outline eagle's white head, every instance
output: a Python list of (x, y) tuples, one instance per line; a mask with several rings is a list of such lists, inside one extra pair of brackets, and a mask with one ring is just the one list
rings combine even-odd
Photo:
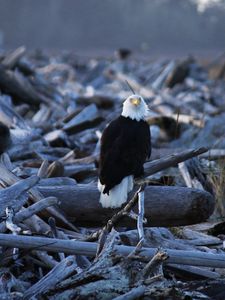
[(134, 94), (134, 95), (129, 96), (124, 102), (123, 105), (122, 116), (131, 118), (131, 119), (139, 121), (145, 118), (148, 114), (149, 109), (143, 98), (139, 95)]

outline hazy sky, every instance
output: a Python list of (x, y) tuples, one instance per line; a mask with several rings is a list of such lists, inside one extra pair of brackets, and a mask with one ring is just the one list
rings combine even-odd
[(191, 0), (194, 1), (196, 4), (197, 2), (198, 11), (201, 13), (205, 11), (207, 9), (213, 6), (218, 5), (225, 6), (225, 1), (223, 0)]
[(190, 53), (194, 51), (225, 51), (225, 10), (221, 8), (225, 1), (213, 0), (192, 0), (188, 1), (174, 0), (70, 0), (22, 0), (18, 1), (12, 0), (0, 0), (0, 28), (2, 39), (2, 44), (7, 48), (13, 48), (23, 44), (29, 48), (71, 49), (80, 52), (102, 51), (107, 50), (112, 51), (120, 47), (126, 47), (138, 52), (156, 53), (165, 52), (181, 52)]

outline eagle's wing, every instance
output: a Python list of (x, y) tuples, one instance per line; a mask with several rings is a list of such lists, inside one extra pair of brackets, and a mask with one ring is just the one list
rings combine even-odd
[(144, 121), (139, 121), (137, 126), (131, 127), (129, 131), (127, 129), (122, 139), (124, 147), (124, 151), (121, 151), (121, 158), (127, 169), (129, 173), (128, 175), (132, 174), (136, 177), (142, 176), (144, 172), (143, 165), (147, 158), (149, 158), (151, 154), (151, 137), (149, 125)]
[(104, 129), (101, 140), (100, 156), (99, 173), (99, 177), (101, 184), (105, 185), (110, 189), (117, 184), (120, 183), (123, 178), (128, 175), (123, 165), (124, 150), (123, 141), (123, 130), (122, 121), (120, 117), (110, 123), (108, 127)]
[(110, 151), (112, 147), (114, 147), (116, 142), (120, 136), (122, 132), (121, 122), (120, 118), (117, 118), (108, 125), (104, 130), (102, 134), (101, 140), (100, 155), (100, 163), (104, 163), (106, 157)]
[(101, 141), (100, 160), (99, 178), (101, 183), (106, 186), (106, 192), (116, 185), (119, 184), (124, 177), (131, 175), (139, 176), (143, 171), (143, 163), (150, 153), (150, 133), (149, 128), (147, 124), (143, 122), (144, 126), (141, 131), (134, 128), (126, 127), (123, 118), (120, 117), (115, 120), (111, 122), (109, 126), (104, 130)]

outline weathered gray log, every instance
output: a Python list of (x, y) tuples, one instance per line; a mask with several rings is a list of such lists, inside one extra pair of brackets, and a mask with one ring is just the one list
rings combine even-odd
[(200, 155), (201, 158), (205, 158), (209, 160), (213, 160), (222, 159), (225, 157), (225, 150), (223, 149), (210, 149), (209, 151)]
[(116, 101), (114, 98), (106, 95), (95, 95), (91, 96), (80, 96), (76, 99), (76, 103), (83, 105), (88, 105), (94, 103), (99, 108), (103, 108), (108, 109), (113, 107)]
[(66, 134), (63, 130), (59, 129), (58, 129), (47, 133), (44, 137), (47, 142), (52, 146), (57, 146), (61, 144), (66, 144), (68, 142), (68, 138)]
[(45, 178), (47, 177), (47, 173), (49, 165), (50, 165), (48, 161), (46, 160), (44, 160), (41, 165), (38, 171), (37, 176), (39, 176), (41, 178)]
[(128, 292), (113, 299), (116, 300), (133, 300), (138, 299), (142, 296), (144, 295), (146, 288), (146, 286), (142, 285), (138, 287), (136, 287), (132, 289)]
[[(17, 213), (13, 219), (14, 222), (17, 223), (21, 222), (29, 218), (36, 214), (50, 206), (59, 204), (58, 203), (58, 199), (54, 197), (47, 197), (49, 198), (45, 198), (35, 203), (27, 208), (21, 210)], [(0, 223), (0, 232), (2, 233), (6, 231), (7, 230), (6, 223), (5, 221), (4, 221)]]
[(17, 63), (24, 55), (26, 51), (26, 48), (23, 46), (21, 46), (13, 51), (13, 52), (9, 54), (1, 61), (1, 65), (5, 67), (6, 68), (10, 69), (14, 68)]
[(68, 150), (70, 149), (61, 147), (53, 148), (48, 146), (43, 146), (36, 149), (34, 149), (39, 156), (40, 157), (44, 160), (52, 161), (59, 160), (59, 158), (60, 158), (65, 155), (70, 151)]
[(75, 183), (76, 185), (76, 180), (72, 178), (68, 177), (55, 177), (51, 178), (45, 178), (41, 179), (38, 185), (43, 186), (57, 186), (61, 185), (65, 186), (66, 185), (70, 185), (74, 186)]
[(216, 279), (220, 278), (220, 277), (219, 273), (215, 272), (205, 268), (201, 268), (193, 266), (186, 266), (174, 264), (169, 264), (166, 266), (176, 274), (182, 275), (186, 277), (196, 278), (203, 279), (207, 278)]
[(210, 245), (219, 245), (223, 243), (223, 240), (215, 236), (212, 236), (196, 230), (193, 230), (188, 227), (184, 227), (182, 230), (182, 238), (187, 240), (185, 241), (193, 245), (209, 246)]
[[(3, 182), (9, 184), (7, 185), (11, 185), (19, 181), (20, 179), (3, 165), (4, 164), (0, 163), (0, 178)], [(59, 219), (66, 224), (71, 228), (74, 230), (76, 230), (75, 226), (68, 221), (65, 217), (65, 216), (61, 214), (61, 212), (52, 207), (49, 207), (45, 209), (52, 215)], [(44, 198), (36, 188), (32, 188), (29, 192), (30, 192), (31, 199), (35, 202), (37, 202)]]
[(57, 205), (59, 202), (57, 198), (53, 197), (47, 197), (49, 198), (45, 198), (37, 202), (25, 209), (17, 213), (14, 219), (14, 221), (18, 223), (29, 218), (33, 215), (36, 214), (50, 206)]
[[(192, 224), (201, 222), (207, 219), (213, 212), (215, 203), (212, 195), (204, 191), (182, 187), (156, 186), (148, 186), (145, 190), (145, 217), (147, 218), (147, 222), (146, 226), (176, 226)], [(76, 218), (76, 224), (79, 226), (101, 226), (102, 224), (106, 224), (107, 220), (119, 209), (105, 209), (100, 205), (99, 200), (100, 194), (95, 185), (78, 185), (70, 186), (56, 186), (54, 187), (38, 186), (38, 190), (46, 197), (51, 196), (57, 197), (61, 202), (61, 208), (65, 211), (67, 215)], [(120, 224), (133, 227), (136, 226), (135, 220), (125, 217)]]
[(74, 256), (69, 256), (59, 263), (48, 273), (24, 293), (24, 299), (31, 299), (31, 297), (46, 293), (48, 291), (51, 289), (54, 289), (56, 285), (75, 271), (77, 267), (77, 264)]
[(51, 115), (51, 108), (45, 105), (46, 104), (41, 104), (39, 109), (36, 113), (32, 118), (32, 120), (35, 124), (39, 125), (37, 124), (42, 124), (49, 120), (49, 119)]
[(166, 79), (166, 86), (170, 87), (170, 88), (174, 87), (177, 83), (182, 83), (187, 76), (188, 76), (190, 69), (190, 64), (193, 63), (193, 59), (189, 57), (190, 58), (185, 59), (182, 61), (176, 63), (176, 65), (172, 71)]
[(16, 211), (18, 211), (26, 202), (28, 198), (28, 194), (26, 192), (35, 185), (39, 181), (39, 177), (35, 176), (34, 176), (27, 179), (22, 180), (18, 182), (7, 188), (0, 190), (0, 217), (4, 216), (6, 207), (11, 207)]
[(48, 170), (47, 174), (47, 177), (59, 177), (63, 176), (64, 172), (64, 166), (61, 162), (57, 160), (57, 161), (52, 162), (49, 166), (47, 172)]
[(63, 126), (63, 130), (64, 130), (69, 133), (74, 133), (78, 132), (87, 128), (89, 128), (97, 124), (100, 117), (99, 112), (95, 104), (90, 104), (90, 105), (84, 108), (83, 110), (67, 123)]
[(95, 175), (97, 174), (97, 170), (95, 164), (93, 163), (89, 164), (73, 164), (65, 165), (64, 169), (64, 173), (63, 175), (68, 177), (72, 176), (70, 177), (74, 176), (74, 177), (79, 174), (83, 174), (82, 173), (86, 175), (90, 174), (91, 175)]
[(170, 73), (174, 70), (175, 66), (175, 62), (173, 60), (171, 61), (166, 65), (164, 69), (154, 82), (153, 82), (151, 86), (152, 86), (152, 88), (156, 90), (161, 88), (164, 84), (166, 80)]
[[(62, 252), (75, 255), (73, 254), (83, 255), (91, 257), (95, 256), (97, 249), (97, 243), (86, 242), (82, 242), (74, 240), (69, 240), (50, 238), (36, 237), (21, 235), (4, 234), (0, 234), (0, 246), (15, 247), (25, 249), (32, 249), (37, 248), (41, 251)], [(195, 251), (178, 250), (164, 249), (168, 255), (168, 259), (163, 263), (168, 264), (177, 264), (197, 266), (211, 267), (216, 268), (225, 268), (225, 254), (215, 254), (202, 252), (197, 250)], [(134, 251), (135, 247), (119, 245), (116, 245), (114, 248), (116, 254), (127, 256)], [(150, 259), (156, 254), (157, 248), (145, 248), (143, 247), (140, 251), (139, 255), (146, 257)]]
[(26, 78), (20, 73), (11, 71), (12, 70), (7, 70), (2, 66), (0, 66), (0, 86), (3, 92), (7, 94), (9, 94), (17, 99), (22, 99), (20, 100), (29, 104), (36, 105), (43, 103), (50, 104), (51, 100), (37, 92)]
[(16, 123), (19, 128), (24, 129), (28, 129), (29, 127), (26, 123), (24, 119), (11, 107), (8, 105), (4, 98), (4, 96), (1, 96), (0, 99), (0, 115), (1, 121), (5, 124), (10, 127), (12, 124)]
[(192, 149), (185, 151), (183, 151), (179, 153), (173, 154), (164, 158), (159, 159), (149, 162), (145, 163), (144, 166), (145, 172), (148, 176), (160, 171), (169, 167), (175, 166), (179, 163), (183, 161), (187, 160), (191, 158), (199, 155), (208, 151), (208, 149), (203, 147), (201, 148), (196, 149)]

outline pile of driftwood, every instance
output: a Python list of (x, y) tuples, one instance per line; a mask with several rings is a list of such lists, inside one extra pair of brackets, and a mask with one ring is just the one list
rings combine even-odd
[[(214, 293), (224, 295), (225, 256), (223, 248), (224, 226), (219, 219), (223, 214), (224, 178), (221, 162), (224, 157), (225, 101), (224, 71), (219, 67), (220, 58), (203, 67), (192, 57), (180, 61), (172, 60), (142, 61), (129, 58), (130, 52), (125, 49), (118, 50), (116, 58), (89, 59), (65, 52), (57, 56), (38, 51), (27, 55), (23, 46), (10, 53), (2, 53), (0, 57), (0, 121), (10, 128), (10, 144), (6, 152), (1, 155), (0, 170), (0, 212), (1, 216), (0, 231), (1, 256), (0, 261), (0, 289), (1, 299), (159, 299), (188, 299), (209, 299)], [(128, 203), (120, 209), (103, 209), (99, 203), (99, 193), (97, 189), (97, 173), (100, 135), (107, 123), (120, 114), (122, 102), (130, 93), (127, 81), (135, 91), (143, 96), (151, 109), (148, 121), (151, 127), (153, 151), (150, 161), (145, 163), (145, 177), (136, 180), (136, 188), (130, 195)], [(214, 221), (206, 222), (214, 212)], [(0, 135), (0, 142), (4, 143), (4, 137)]]

